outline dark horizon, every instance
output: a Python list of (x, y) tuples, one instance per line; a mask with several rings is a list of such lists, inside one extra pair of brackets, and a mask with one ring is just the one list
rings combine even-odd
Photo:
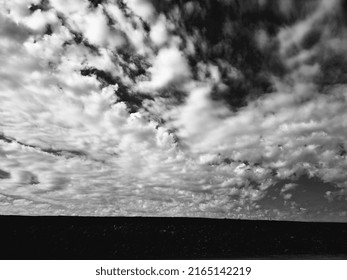
[(343, 223), (301, 222), (277, 221), (257, 221), (218, 219), (186, 218), (112, 217), (19, 217), (0, 216), (0, 222), (3, 226), (0, 236), (6, 242), (0, 253), (0, 259), (127, 259), (131, 260), (142, 259), (268, 259), (272, 260), (281, 259), (347, 259), (347, 224)]
[(102, 216), (94, 215), (96, 216), (80, 215), (0, 215), (0, 217), (9, 218), (27, 218), (25, 217), (32, 218), (42, 219), (49, 218), (64, 218), (68, 219), (70, 218), (93, 219), (120, 219), (135, 219), (133, 220), (140, 219), (155, 219), (153, 220), (162, 219), (169, 219), (167, 220), (173, 219), (182, 220), (180, 219), (189, 220), (202, 220), (200, 221), (209, 220), (214, 220), (218, 221), (220, 220), (233, 222), (231, 221), (267, 222), (277, 222), (300, 223), (328, 224), (332, 223), (335, 224), (345, 224), (345, 221), (336, 221), (328, 220), (324, 221), (320, 220), (319, 221), (305, 220), (297, 220), (293, 219), (293, 220), (286, 219), (286, 220), (266, 218), (267, 219), (237, 218), (215, 217), (191, 216), (162, 216), (158, 215), (154, 216), (139, 215), (117, 216)]

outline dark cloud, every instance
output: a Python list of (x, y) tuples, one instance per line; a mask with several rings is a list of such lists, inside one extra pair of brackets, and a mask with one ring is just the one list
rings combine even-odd
[(49, 148), (41, 148), (37, 146), (31, 145), (26, 144), (16, 140), (16, 139), (9, 137), (0, 134), (0, 141), (3, 141), (7, 143), (14, 143), (18, 144), (23, 147), (32, 148), (42, 152), (50, 154), (56, 156), (62, 156), (67, 158), (76, 157), (86, 157), (88, 153), (81, 151), (57, 149)]

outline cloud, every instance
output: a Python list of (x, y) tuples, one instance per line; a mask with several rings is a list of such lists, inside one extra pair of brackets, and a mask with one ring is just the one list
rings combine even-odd
[(150, 33), (150, 37), (153, 42), (158, 46), (160, 46), (168, 42), (169, 39), (168, 28), (169, 23), (166, 21), (165, 17), (161, 15), (153, 25), (152, 25)]
[(138, 16), (142, 18), (147, 21), (149, 21), (155, 16), (155, 12), (154, 8), (150, 2), (151, 1), (144, 0), (146, 1), (138, 0), (125, 0), (125, 4)]
[(178, 84), (183, 83), (191, 76), (189, 66), (183, 54), (177, 48), (173, 46), (174, 47), (164, 48), (160, 49), (158, 55), (154, 58), (153, 66), (148, 69), (151, 75), (151, 81), (145, 81), (139, 84), (139, 90), (147, 91), (160, 89), (170, 85), (171, 84)]
[[(108, 0), (92, 8), (87, 0), (70, 2), (53, 0), (42, 9), (27, 9), (32, 4), (40, 5), (39, 1), (7, 1), (0, 17), (0, 78), (2, 82), (0, 86), (0, 210), (4, 213), (107, 215), (174, 215), (243, 218), (303, 217), (299, 206), (294, 205), (301, 177), (318, 178), (332, 187), (324, 192), (331, 202), (344, 199), (346, 192), (346, 103), (346, 81), (343, 75), (345, 28), (339, 27), (339, 3), (315, 2), (312, 10), (304, 10), (302, 18), (294, 18), (295, 5), (283, 0), (276, 9), (282, 9), (285, 19), (275, 26), (277, 20), (271, 19), (256, 26), (243, 24), (253, 6), (238, 7), (220, 2), (211, 5), (222, 5), (220, 21), (211, 25), (208, 15), (219, 12), (202, 4), (197, 5), (190, 2), (183, 7), (163, 8), (150, 2), (126, 1), (124, 6)], [(283, 208), (274, 210), (262, 208), (269, 195), (277, 189)], [(236, 19), (231, 22), (226, 15), (233, 10)], [(272, 59), (281, 70), (267, 64)], [(261, 9), (268, 12), (269, 5), (265, 2)], [(196, 21), (205, 28), (195, 28)]]
[(111, 35), (108, 27), (106, 18), (102, 12), (101, 8), (98, 8), (86, 16), (85, 26), (81, 27), (83, 31), (83, 33), (87, 39), (91, 44), (99, 45), (103, 46), (106, 42), (107, 41), (107, 37)]
[(64, 0), (50, 0), (50, 3), (55, 10), (62, 13), (70, 15), (81, 13), (84, 13), (88, 6), (88, 1), (79, 0), (71, 2), (70, 1), (68, 2)]
[(289, 184), (285, 184), (281, 190), (282, 193), (290, 191), (295, 189), (298, 185), (294, 183), (287, 183)]

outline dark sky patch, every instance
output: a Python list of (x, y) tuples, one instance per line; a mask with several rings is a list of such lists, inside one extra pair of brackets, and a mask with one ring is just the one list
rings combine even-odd
[[(146, 59), (146, 58), (140, 55), (133, 53), (135, 52), (133, 47), (128, 43), (126, 48), (120, 48), (117, 52), (117, 56), (115, 55), (114, 61), (121, 66), (125, 73), (135, 82), (135, 80), (139, 78), (139, 76), (146, 76), (147, 74), (147, 69), (151, 66)], [(131, 64), (135, 66), (135, 67), (129, 65)]]
[[(270, 36), (276, 34), (281, 27), (294, 21), (292, 18), (287, 19), (282, 16), (274, 5), (266, 5), (262, 8), (254, 1), (231, 1), (227, 3), (223, 1), (189, 1), (181, 1), (177, 6), (175, 1), (170, 1), (166, 4), (161, 1), (153, 1), (157, 10), (172, 18), (180, 28), (174, 31), (189, 38), (194, 38), (196, 31), (199, 35), (195, 41), (196, 54), (188, 58), (194, 74), (198, 71), (195, 67), (199, 61), (210, 61), (218, 65), (222, 75), (222, 81), (227, 87), (224, 91), (213, 91), (212, 99), (220, 100), (229, 105), (231, 109), (236, 109), (247, 104), (249, 100), (272, 91), (272, 86), (269, 78), (270, 74), (274, 75), (283, 76), (286, 70), (280, 59), (276, 59), (276, 44), (270, 42), (266, 49), (260, 50), (255, 41), (256, 33), (261, 29), (265, 30)], [(241, 77), (230, 78), (230, 73), (226, 73), (222, 66), (218, 64), (219, 60), (234, 66), (242, 73)], [(173, 8), (178, 8), (182, 17), (178, 19), (172, 17), (171, 12)], [(193, 6), (187, 10), (187, 5)]]
[(137, 112), (141, 107), (142, 109), (142, 104), (143, 100), (153, 100), (153, 98), (149, 95), (141, 92), (137, 93), (132, 92), (128, 86), (123, 83), (121, 79), (112, 75), (112, 74), (105, 71), (94, 68), (87, 68), (81, 70), (81, 75), (85, 76), (89, 76), (94, 75), (101, 84), (102, 88), (111, 84), (114, 85), (118, 84), (118, 90), (114, 92), (118, 98), (118, 102), (124, 102), (128, 108), (130, 113)]
[(119, 83), (121, 83), (120, 86), (120, 90), (127, 90), (127, 88), (126, 87), (122, 85), (120, 78), (116, 77), (115, 77), (110, 73), (103, 70), (98, 69), (94, 67), (91, 67), (83, 69), (80, 72), (82, 76), (91, 76), (93, 75), (98, 79), (102, 86), (103, 87), (110, 85), (115, 85)]
[[(316, 215), (316, 211), (333, 212), (340, 211), (343, 206), (343, 202), (335, 203), (329, 202), (325, 197), (327, 192), (333, 192), (339, 190), (333, 184), (324, 182), (317, 177), (311, 177), (304, 175), (295, 180), (284, 180), (276, 184), (272, 187), (268, 189), (265, 197), (256, 203), (263, 209), (270, 210), (276, 209), (287, 213), (292, 220), (298, 219), (295, 215), (300, 208), (309, 217)], [(290, 190), (282, 192), (284, 185), (294, 183), (298, 185)], [(291, 194), (290, 198), (286, 199), (283, 197), (287, 194)]]
[(33, 12), (37, 10), (45, 11), (49, 10), (49, 0), (41, 0), (39, 4), (30, 4), (28, 8), (31, 12)]
[(91, 6), (95, 8), (99, 6), (101, 4), (107, 1), (103, 0), (87, 0), (89, 1)]
[(315, 79), (316, 83), (322, 91), (323, 93), (326, 92), (326, 89), (336, 85), (343, 84), (347, 84), (347, 59), (344, 53), (339, 53), (326, 53), (322, 52), (320, 57), (317, 59), (321, 60), (321, 72)]
[(11, 174), (10, 173), (0, 169), (0, 179), (7, 179), (11, 177)]
[(47, 24), (45, 29), (44, 34), (49, 36), (52, 35), (53, 32), (52, 27), (50, 24)]

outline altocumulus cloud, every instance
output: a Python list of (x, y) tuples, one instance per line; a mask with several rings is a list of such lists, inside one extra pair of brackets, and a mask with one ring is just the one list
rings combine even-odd
[(346, 172), (347, 101), (346, 50), (347, 41), (346, 2), (340, 1), (187, 1), (179, 5), (173, 1), (121, 1), (5, 0), (0, 3), (0, 158), (0, 210), (2, 214), (125, 215), (151, 215), (275, 219), (346, 220), (347, 177)]

